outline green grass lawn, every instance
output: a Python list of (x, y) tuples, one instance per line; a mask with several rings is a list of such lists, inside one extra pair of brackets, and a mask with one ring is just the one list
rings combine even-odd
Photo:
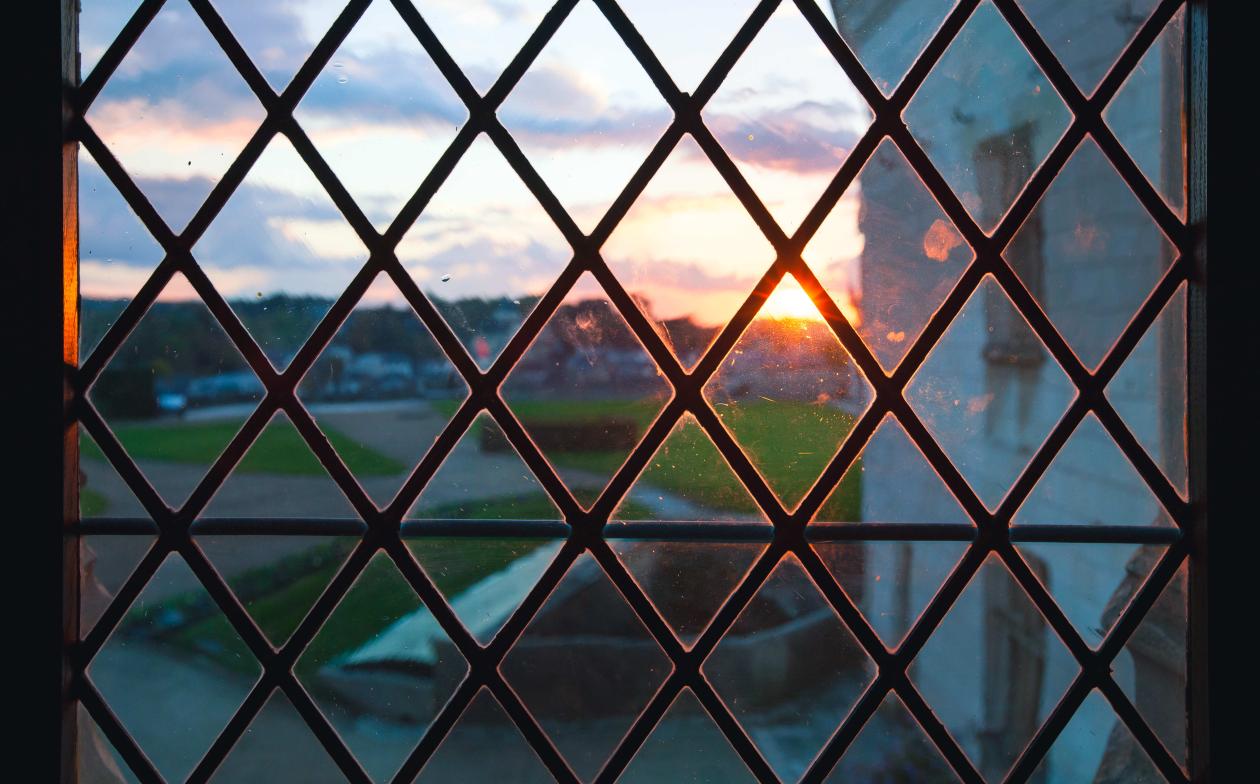
[(104, 515), (108, 509), (108, 499), (103, 495), (95, 491), (88, 488), (81, 488), (79, 494), (79, 504), (80, 514), (81, 518), (99, 517)]
[[(229, 420), (204, 422), (173, 422), (124, 424), (114, 427), (114, 432), (132, 459), (161, 461), (207, 466), (215, 459), (240, 428), (240, 422)], [(292, 423), (282, 417), (268, 424), (234, 470), (243, 473), (313, 476), (323, 475), (324, 470)], [(389, 476), (403, 474), (408, 467), (324, 425), (323, 431), (341, 458), (356, 476)], [(92, 440), (85, 438), (81, 442), (82, 456), (104, 460), (104, 456)]]

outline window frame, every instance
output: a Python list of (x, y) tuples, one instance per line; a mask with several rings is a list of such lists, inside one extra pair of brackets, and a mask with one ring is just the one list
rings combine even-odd
[[(13, 363), (30, 382), (19, 384), (13, 406), (24, 413), (11, 443), (22, 446), (25, 456), (16, 473), (20, 548), (30, 546), (30, 584), (44, 588), (31, 603), (32, 622), (19, 627), (50, 643), (30, 645), (34, 671), (56, 681), (57, 699), (40, 688), (32, 723), (40, 742), (30, 747), (35, 767), (49, 771), (32, 779), (73, 781), (75, 773), (75, 671), (78, 661), (77, 402), (73, 379), (77, 366), (77, 223), (76, 134), (73, 121), (77, 79), (77, 9), (75, 0), (49, 0), (31, 5), (29, 25), (16, 24), (16, 61), (26, 63), (29, 76), (21, 86), (19, 142), (11, 148), (18, 184), (4, 189), (4, 213), (14, 239), (13, 291), (22, 291), (10, 315), (21, 330), (9, 331), (17, 352)], [(1222, 611), (1219, 602), (1209, 605), (1207, 474), (1228, 460), (1209, 439), (1209, 432), (1227, 432), (1230, 411), (1246, 411), (1213, 392), (1214, 409), (1209, 417), (1209, 379), (1213, 390), (1227, 388), (1240, 369), (1219, 358), (1243, 341), (1246, 334), (1217, 329), (1218, 292), (1229, 287), (1223, 270), (1215, 270), (1215, 291), (1207, 289), (1207, 1), (1189, 0), (1187, 7), (1188, 201), (1190, 280), (1187, 320), (1190, 526), (1184, 543), (1190, 555), (1188, 673), (1190, 781), (1206, 781), (1210, 767), (1211, 703), (1209, 630)], [(1241, 509), (1240, 496), (1218, 486), (1212, 493), (1218, 509)], [(1211, 311), (1214, 338), (1210, 351), (1207, 338)], [(47, 743), (55, 724), (56, 747)], [(1102, 124), (1100, 113), (1084, 122)]]

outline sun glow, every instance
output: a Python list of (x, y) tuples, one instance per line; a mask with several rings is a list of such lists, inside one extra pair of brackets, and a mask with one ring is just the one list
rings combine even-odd
[[(823, 321), (822, 315), (809, 296), (793, 276), (787, 275), (765, 301), (759, 313), (759, 317), (780, 320), (804, 320)], [(858, 311), (848, 292), (833, 292), (833, 299), (843, 315), (853, 325), (857, 327), (860, 321)]]

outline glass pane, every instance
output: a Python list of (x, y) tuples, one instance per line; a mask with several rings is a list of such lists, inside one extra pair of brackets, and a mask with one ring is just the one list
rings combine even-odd
[[(1188, 735), (1186, 689), (1188, 675), (1186, 642), (1188, 635), (1187, 599), (1188, 567), (1183, 563), (1126, 644), (1115, 665), (1116, 681), (1169, 752), (1184, 768), (1186, 764)], [(1141, 586), (1141, 570), (1153, 568), (1159, 553), (1152, 548), (1140, 553), (1125, 581), (1116, 591), (1123, 596), (1132, 596)], [(1118, 600), (1108, 610), (1113, 619), (1124, 605)]]
[(1099, 422), (1092, 412), (1078, 426), (1012, 519), (1015, 525), (1029, 524), (1171, 526), (1173, 522), (1150, 489)]
[(77, 736), (76, 757), (77, 781), (83, 784), (138, 784), (138, 780), (85, 708), (80, 704), (76, 707), (77, 715)]
[(234, 36), (276, 91), (282, 91), (316, 45), (324, 36), (344, 6), (334, 0), (288, 0), (282, 3), (258, 3), (251, 0), (214, 0), (215, 8), (230, 27)]
[(377, 229), (384, 232), (467, 119), (467, 110), (390, 3), (372, 3), (320, 74), (295, 111), (295, 117), (345, 187)]
[(1068, 125), (1072, 115), (993, 4), (986, 2), (975, 11), (903, 113), (908, 126), (960, 200), (985, 231), (991, 233)]
[(1147, 52), (1104, 112), (1104, 119), (1154, 187), (1171, 209), (1184, 219), (1186, 212), (1185, 83), (1185, 10), (1184, 5), (1174, 16)]
[[(136, 461), (154, 487), (171, 504), (181, 504), (239, 429), (263, 395), (263, 387), (183, 275), (174, 276), (87, 393), (131, 458)], [(85, 458), (103, 460), (90, 441), (82, 441)]]
[(663, 781), (685, 781), (697, 784), (724, 784), (728, 782), (755, 782), (753, 776), (691, 690), (687, 688), (679, 694), (618, 781), (624, 784), (652, 784)]
[(277, 369), (284, 369), (368, 257), (366, 249), (285, 137), (277, 137), (268, 146), (192, 251), (219, 294), (223, 296)]
[(140, 4), (140, 0), (89, 0), (80, 10), (78, 24), (79, 32), (80, 73), (82, 78), (87, 78), (101, 57)]
[[(554, 539), (522, 538), (417, 537), (407, 539), (406, 543), (417, 561), (443, 594), (467, 630), (483, 644), (488, 644), (536, 585), (559, 551), (562, 542)], [(438, 624), (422, 609), (416, 613), (429, 626), (436, 630)]]
[(469, 391), (464, 381), (387, 274), (378, 276), (298, 387), (298, 393), (341, 458), (370, 495), (382, 506), (389, 501), (447, 423)]
[(1186, 314), (1187, 286), (1183, 284), (1153, 323), (1107, 387), (1105, 394), (1142, 446), (1182, 496), (1186, 496), (1188, 477), (1186, 421), (1187, 411), (1187, 391)]
[(340, 784), (345, 778), (283, 692), (275, 691), (268, 699), (265, 705), (234, 746), (209, 781), (219, 784), (268, 780), (280, 769), (297, 780), (314, 784)]
[(358, 540), (353, 536), (241, 535), (198, 535), (196, 541), (265, 635), (278, 647), (288, 640), (341, 567)]
[(891, 94), (955, 4), (957, 0), (913, 0), (889, 3), (882, 0), (817, 0), (818, 4), (824, 9), (846, 42), (860, 59), (874, 81), (886, 95)]
[(368, 773), (377, 781), (389, 781), (467, 671), (466, 662), (443, 631), (435, 625), (416, 594), (387, 556), (379, 552), (370, 562), (293, 668), (319, 707)]
[(1007, 247), (1004, 256), (1086, 367), (1096, 367), (1175, 258), (1175, 250), (1090, 138), (1085, 140), (1073, 155)]
[(578, 2), (497, 113), (540, 175), (583, 230), (590, 232), (631, 178), (673, 118), (659, 92), (593, 2)]
[(86, 114), (94, 129), (174, 230), (182, 230), (266, 116), (261, 105), (186, 0), (167, 1), (122, 62)]
[(1063, 730), (1033, 775), (1033, 779), (1053, 784), (1082, 781), (1101, 783), (1162, 784), (1166, 781), (1128, 729), (1116, 716), (1105, 699), (1096, 691), (1092, 691)]
[(414, 4), (440, 39), (443, 45), (460, 66), (464, 74), (479, 92), (485, 93), (520, 49), (553, 4), (553, 0), (498, 0), (486, 3), (470, 3), (463, 0), (417, 0)]
[(782, 780), (799, 779), (875, 674), (874, 664), (812, 582), (795, 556), (789, 555), (781, 561), (704, 664), (702, 670)]
[(588, 272), (580, 278), (503, 385), (501, 395), (582, 505), (591, 505), (669, 399), (672, 389), (595, 279)]
[(913, 782), (917, 784), (954, 784), (958, 779), (930, 739), (897, 697), (890, 693), (871, 717), (824, 782), (828, 784), (847, 784), (851, 782)]
[(575, 562), (499, 667), (502, 673), (581, 780), (594, 778), (636, 717), (671, 671), (670, 662), (595, 560), (586, 553)]
[(515, 784), (550, 784), (554, 779), (504, 710), (487, 689), (482, 688), (412, 784), (460, 784), (477, 781), (509, 781)]
[(602, 248), (600, 253), (682, 365), (692, 368), (749, 295), (775, 257), (774, 249), (691, 136), (684, 136)]
[(1017, 0), (1036, 28), (1083, 92), (1090, 95), (1158, 4), (1158, 0), (1117, 0), (1101, 3), (1084, 0)]
[(919, 449), (892, 415), (887, 414), (814, 518), (818, 522), (926, 523), (968, 524), (971, 520)]
[(669, 73), (679, 89), (690, 92), (697, 88), (723, 51), (729, 45), (756, 5), (752, 0), (697, 0), (664, 6), (651, 0), (621, 0), (619, 4)]
[[(987, 782), (1002, 780), (1079, 671), (1075, 661), (1022, 589), (997, 558), (991, 554), (912, 663), (911, 676), (920, 692)], [(1044, 567), (1035, 560), (1029, 560), (1034, 573), (1044, 573)]]
[(792, 232), (806, 216), (874, 117), (836, 60), (791, 2), (779, 6), (703, 110), (704, 121), (785, 232)]
[[(558, 521), (561, 517), (560, 511), (523, 461), (493, 418), (485, 412), (479, 414), (424, 488), (407, 515), (406, 520), (535, 520)], [(487, 476), (494, 476), (494, 482), (485, 482)]]
[(704, 389), (706, 399), (784, 504), (794, 509), (839, 448), (871, 398), (871, 388), (795, 277), (787, 274), (764, 303), (758, 317), (754, 319)]
[(1071, 382), (994, 279), (987, 275), (912, 379), (905, 395), (930, 431), (986, 505), (995, 509), (1026, 464), (1067, 408), (1075, 393)]
[(79, 434), (79, 511), (81, 520), (105, 518), (148, 518), (144, 507), (86, 430), (80, 427)]
[(85, 148), (80, 146), (78, 160), (80, 328), (79, 340), (80, 358), (86, 359), (163, 258), (164, 252)]
[(88, 675), (122, 723), (166, 780), (182, 780), (189, 774), (236, 711), (262, 670), (186, 563), (175, 555), (167, 558), (90, 665)]
[(960, 560), (967, 546), (966, 542), (885, 542), (872, 541), (851, 543), (815, 542), (813, 547), (845, 592), (863, 614), (867, 621), (890, 649), (898, 646)]
[(744, 578), (766, 546), (760, 543), (685, 542), (677, 541), (613, 541), (611, 547), (683, 644), (689, 647), (694, 644), (732, 592)]
[(859, 174), (856, 188), (851, 188), (829, 215), (804, 251), (804, 258), (886, 370), (895, 368), (972, 260), (975, 254), (892, 142), (885, 139)]
[(140, 534), (136, 535), (84, 535), (79, 538), (79, 630), (81, 639), (87, 636), (149, 550), (157, 536)]
[(487, 138), (479, 135), (398, 247), (397, 256), (483, 370), (488, 368), (568, 262), (572, 252), (549, 217)]
[(745, 521), (768, 527), (766, 517), (691, 413), (686, 413), (676, 424), (613, 513), (613, 519), (631, 521), (672, 520), (704, 521), (708, 520)]

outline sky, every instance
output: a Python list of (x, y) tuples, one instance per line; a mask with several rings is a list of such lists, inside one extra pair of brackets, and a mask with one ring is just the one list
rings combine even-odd
[[(87, 119), (174, 230), (182, 229), (266, 115), (185, 0), (169, 0), (91, 107)], [(500, 108), (497, 115), (582, 230), (591, 231), (664, 131), (673, 115), (651, 81), (592, 2), (582, 0)], [(296, 108), (295, 117), (369, 219), (383, 232), (466, 121), (467, 111), (388, 2), (374, 2)], [(774, 15), (703, 112), (703, 118), (786, 232), (796, 228), (870, 122), (871, 112), (796, 8), (787, 3)], [(729, 317), (773, 259), (772, 249), (693, 139), (685, 136), (605, 247), (605, 257), (631, 292), (649, 302), (655, 319), (690, 317), (713, 326)], [(398, 247), (399, 258), (425, 292), (443, 298), (540, 295), (569, 260), (569, 246), (493, 144), (480, 135)], [(286, 138), (277, 135), (193, 251), (217, 289), (229, 300), (281, 293), (336, 297), (368, 256), (366, 250)], [(85, 151), (80, 160), (84, 297), (130, 298), (162, 255)], [(478, 91), (488, 89), (551, 4), (543, 0), (427, 0), (415, 3)], [(672, 4), (627, 0), (622, 6), (683, 90), (693, 90), (754, 5), (753, 0)], [(275, 90), (282, 90), (340, 10), (336, 0), (215, 0), (218, 10)], [(827, 239), (811, 246), (811, 263), (837, 299), (846, 301), (860, 247), (856, 184), (826, 226)], [(85, 0), (81, 29), (82, 68), (86, 75), (137, 3)], [(167, 299), (191, 296), (186, 289), (163, 292)]]

